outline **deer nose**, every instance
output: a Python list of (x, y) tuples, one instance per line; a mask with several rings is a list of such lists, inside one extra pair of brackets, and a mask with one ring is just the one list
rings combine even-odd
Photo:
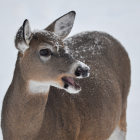
[(83, 67), (79, 66), (76, 68), (75, 75), (79, 77), (82, 76), (84, 79), (84, 77), (88, 77), (89, 72), (89, 68), (87, 67)]

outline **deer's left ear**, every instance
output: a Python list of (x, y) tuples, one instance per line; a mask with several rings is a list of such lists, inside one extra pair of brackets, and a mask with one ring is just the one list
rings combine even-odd
[(67, 37), (71, 30), (73, 26), (74, 21), (76, 13), (73, 11), (70, 12), (64, 15), (56, 20), (46, 28), (44, 29), (52, 32), (53, 32), (61, 39), (63, 39)]
[(32, 35), (30, 25), (28, 20), (26, 19), (23, 24), (23, 37), (26, 44), (29, 45), (29, 43), (31, 39), (31, 33)]
[(30, 22), (26, 19), (23, 24), (19, 29), (16, 35), (15, 40), (15, 45), (18, 50), (23, 54), (24, 54), (24, 53), (29, 47), (29, 45), (31, 38), (32, 35), (31, 30), (29, 23)]

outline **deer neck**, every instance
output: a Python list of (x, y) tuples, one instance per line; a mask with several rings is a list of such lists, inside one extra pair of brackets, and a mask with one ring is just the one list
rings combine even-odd
[[(4, 105), (3, 109), (2, 116), (6, 122), (6, 123), (3, 124), (7, 124), (6, 129), (10, 128), (10, 132), (14, 131), (13, 132), (13, 133), (17, 132), (18, 135), (25, 135), (21, 132), (24, 132), (26, 134), (33, 134), (38, 132), (41, 127), (43, 120), (46, 106), (48, 98), (49, 88), (50, 87), (45, 87), (39, 83), (37, 83), (34, 81), (26, 81), (22, 76), (20, 68), (18, 64), (19, 59), (17, 61), (13, 79), (11, 84), (8, 90), (4, 100)], [(39, 92), (38, 88), (42, 88), (43, 87), (44, 88), (43, 90), (41, 89)], [(10, 124), (15, 124), (13, 125), (8, 125)], [(30, 91), (31, 89), (32, 91), (32, 92)], [(28, 131), (27, 133), (25, 132)]]
[(15, 72), (16, 71), (19, 71), (15, 73), (17, 74), (14, 74), (14, 76), (11, 86), (12, 86), (12, 90), (10, 91), (12, 96), (16, 98), (13, 99), (19, 99), (14, 102), (21, 105), (23, 105), (25, 109), (25, 106), (29, 107), (27, 106), (33, 106), (32, 108), (33, 110), (31, 111), (37, 111), (38, 108), (41, 112), (40, 107), (41, 109), (43, 105), (45, 106), (47, 102), (48, 98), (48, 94), (49, 92), (50, 86), (45, 83), (32, 80), (28, 80), (26, 81), (23, 77), (22, 79), (22, 75), (20, 71), (20, 68), (16, 68)]
[[(10, 91), (12, 94), (12, 96), (16, 96), (14, 97), (18, 98), (17, 103), (22, 103), (24, 106), (28, 104), (32, 105), (31, 102), (35, 102), (34, 106), (36, 106), (40, 103), (36, 101), (38, 100), (36, 99), (40, 100), (42, 106), (44, 102), (44, 105), (46, 105), (48, 97), (48, 93), (49, 93), (50, 86), (44, 82), (40, 82), (33, 80), (28, 79), (24, 79), (21, 72), (20, 67), (18, 64), (20, 63), (18, 62), (20, 58), (18, 56), (18, 59), (16, 63), (16, 67), (15, 70), (14, 75), (11, 86), (12, 86), (12, 90)], [(37, 108), (34, 109), (37, 110)], [(33, 100), (34, 99), (36, 100)]]

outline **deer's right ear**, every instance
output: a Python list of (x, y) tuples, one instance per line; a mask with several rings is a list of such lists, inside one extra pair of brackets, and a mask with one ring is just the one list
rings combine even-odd
[(76, 13), (74, 12), (76, 11), (72, 11), (64, 15), (56, 20), (45, 29), (46, 30), (53, 32), (61, 39), (65, 39), (63, 38), (67, 37), (71, 30), (72, 29)]
[(29, 48), (29, 44), (32, 36), (31, 27), (30, 29), (29, 21), (26, 19), (23, 24), (19, 29), (16, 35), (15, 40), (15, 45), (18, 50), (23, 54), (25, 51), (25, 50)]

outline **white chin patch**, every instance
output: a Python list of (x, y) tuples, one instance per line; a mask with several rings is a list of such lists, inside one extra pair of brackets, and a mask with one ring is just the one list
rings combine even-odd
[(64, 88), (64, 90), (71, 94), (76, 94), (80, 92), (81, 90), (82, 89), (77, 90), (73, 88), (70, 86), (66, 87), (68, 88)]
[(49, 92), (50, 88), (50, 86), (53, 86), (57, 88), (63, 89), (59, 84), (52, 81), (47, 82), (47, 81), (42, 82), (33, 80), (29, 80), (28, 89), (30, 93), (35, 94), (41, 93), (45, 94)]
[(50, 86), (56, 87), (57, 88), (62, 89), (68, 92), (68, 93), (75, 94), (80, 92), (82, 90), (80, 89), (76, 89), (70, 86), (70, 85), (66, 88), (62, 87), (57, 83), (51, 81), (49, 82), (40, 82), (38, 81), (30, 80), (28, 85), (28, 89), (30, 93), (35, 94), (41, 93), (45, 94), (49, 92), (50, 88)]
[(28, 89), (30, 93), (34, 94), (41, 93), (45, 94), (49, 92), (50, 86), (47, 82), (42, 82), (31, 80), (30, 80), (28, 85)]

